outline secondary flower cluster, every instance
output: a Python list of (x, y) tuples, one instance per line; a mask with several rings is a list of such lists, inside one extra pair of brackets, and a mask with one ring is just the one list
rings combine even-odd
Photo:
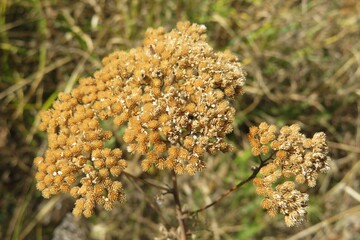
[(91, 216), (96, 202), (110, 210), (115, 202), (124, 200), (121, 183), (115, 180), (127, 166), (126, 161), (122, 157), (121, 149), (108, 149), (103, 144), (112, 137), (112, 133), (101, 128), (100, 121), (110, 119), (115, 125), (125, 127), (123, 139), (128, 145), (127, 150), (132, 153), (138, 153), (144, 156), (141, 165), (144, 171), (154, 166), (160, 169), (174, 170), (178, 174), (194, 174), (204, 168), (205, 164), (201, 158), (205, 152), (214, 153), (218, 151), (227, 151), (231, 148), (224, 140), (225, 135), (231, 131), (235, 110), (228, 101), (242, 92), (245, 79), (241, 66), (236, 57), (229, 52), (216, 52), (206, 43), (205, 26), (180, 21), (175, 29), (166, 34), (163, 28), (147, 30), (143, 47), (132, 49), (128, 52), (118, 51), (103, 59), (104, 67), (91, 77), (81, 79), (78, 86), (73, 89), (70, 94), (61, 93), (51, 109), (42, 113), (40, 129), (48, 132), (49, 145), (43, 157), (38, 157), (34, 160), (38, 170), (36, 175), (37, 187), (46, 198), (61, 192), (68, 192), (77, 199), (74, 210), (75, 215)]
[[(276, 126), (261, 123), (258, 127), (251, 127), (248, 137), (251, 145), (253, 155), (257, 156), (262, 155), (269, 156), (273, 155), (275, 159), (260, 170), (261, 177), (255, 178), (253, 182), (256, 187), (256, 192), (260, 195), (266, 196), (262, 203), (262, 207), (266, 209), (271, 216), (275, 216), (276, 214), (280, 213), (285, 215), (285, 222), (288, 226), (292, 226), (302, 222), (306, 213), (306, 209), (308, 202), (308, 194), (296, 190), (296, 184), (301, 184), (305, 183), (310, 187), (316, 186), (316, 180), (320, 172), (326, 172), (329, 168), (328, 162), (330, 161), (324, 132), (315, 133), (312, 138), (306, 138), (305, 135), (300, 133), (300, 127), (296, 124), (289, 126), (282, 127), (278, 134)], [(290, 179), (292, 176), (295, 180), (295, 182)]]

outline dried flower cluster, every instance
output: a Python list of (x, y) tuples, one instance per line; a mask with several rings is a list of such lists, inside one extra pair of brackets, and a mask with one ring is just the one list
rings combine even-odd
[[(114, 123), (120, 125), (128, 120), (128, 126), (124, 135), (124, 141), (129, 144), (128, 151), (142, 154), (146, 157), (141, 164), (144, 171), (148, 170), (152, 165), (160, 169), (172, 169), (178, 174), (194, 174), (205, 166), (200, 157), (206, 152), (227, 151), (230, 147), (224, 140), (225, 135), (231, 131), (235, 109), (230, 106), (228, 99), (242, 92), (244, 77), (241, 66), (236, 57), (228, 52), (216, 54), (206, 42), (205, 26), (186, 23), (178, 23), (177, 28), (166, 34), (162, 28), (147, 31), (144, 42), (144, 48), (133, 49), (130, 53), (118, 52), (104, 59), (105, 68), (94, 76), (100, 81), (109, 78), (122, 84), (114, 92), (121, 115), (115, 116)], [(114, 73), (109, 73), (110, 69), (115, 69)]]
[(79, 99), (68, 94), (60, 93), (57, 102), (54, 103), (53, 109), (41, 113), (42, 122), (39, 129), (48, 131), (48, 139), (49, 145), (44, 156), (35, 158), (34, 163), (37, 167), (38, 171), (35, 176), (38, 182), (36, 187), (42, 191), (43, 196), (46, 198), (61, 192), (68, 192), (75, 198), (77, 198), (73, 212), (76, 216), (83, 214), (88, 217), (92, 215), (96, 203), (108, 210), (112, 209), (114, 203), (125, 199), (122, 190), (122, 184), (112, 178), (119, 176), (121, 172), (127, 165), (125, 160), (121, 159), (122, 153), (120, 149), (110, 149), (104, 147), (104, 141), (108, 139), (112, 136), (111, 132), (102, 130), (99, 125), (98, 118), (90, 105), (83, 104), (79, 104)]
[(231, 148), (224, 140), (225, 135), (231, 131), (235, 110), (228, 101), (242, 92), (245, 79), (241, 66), (236, 57), (229, 52), (217, 53), (206, 43), (205, 26), (180, 21), (175, 29), (166, 34), (163, 28), (147, 30), (143, 47), (132, 49), (128, 52), (118, 51), (103, 59), (104, 67), (91, 77), (81, 79), (78, 86), (72, 90), (70, 94), (60, 93), (52, 109), (42, 113), (40, 129), (48, 132), (49, 146), (43, 157), (36, 157), (35, 164), (39, 170), (36, 174), (37, 186), (46, 198), (61, 192), (69, 192), (77, 200), (73, 211), (75, 215), (91, 216), (96, 202), (108, 210), (112, 208), (114, 203), (125, 200), (121, 183), (115, 180), (127, 166), (126, 161), (122, 157), (121, 149), (111, 149), (104, 147), (104, 142), (112, 137), (112, 132), (101, 129), (99, 121), (109, 119), (116, 125), (125, 127), (123, 139), (128, 145), (128, 151), (141, 154), (144, 158), (141, 164), (144, 171), (154, 166), (160, 169), (174, 170), (178, 174), (194, 174), (204, 168), (205, 164), (201, 159), (205, 152), (214, 153), (218, 151), (227, 151)]
[[(242, 68), (236, 57), (229, 52), (216, 52), (206, 43), (205, 26), (180, 21), (175, 29), (166, 34), (163, 28), (149, 29), (146, 33), (143, 46), (126, 52), (122, 51), (116, 52), (103, 59), (104, 66), (91, 77), (81, 79), (78, 85), (69, 93), (60, 93), (52, 109), (41, 113), (40, 129), (48, 133), (48, 147), (43, 157), (35, 158), (37, 186), (45, 198), (66, 191), (76, 200), (73, 212), (75, 216), (92, 216), (96, 203), (110, 211), (116, 202), (124, 202), (125, 198), (121, 182), (117, 179), (128, 165), (122, 157), (122, 151), (118, 148), (112, 149), (105, 147), (105, 142), (113, 136), (112, 132), (101, 129), (100, 122), (107, 119), (115, 125), (126, 129), (122, 137), (129, 152), (142, 155), (141, 167), (145, 172), (152, 167), (171, 170), (178, 174), (194, 174), (206, 167), (202, 157), (205, 153), (214, 153), (232, 149), (223, 139), (232, 129), (235, 110), (230, 104), (230, 100), (242, 92), (245, 79)], [(306, 214), (308, 195), (296, 189), (296, 184), (305, 184), (314, 188), (319, 173), (327, 171), (329, 158), (324, 133), (317, 133), (310, 139), (301, 134), (297, 125), (286, 126), (278, 130), (275, 126), (262, 123), (257, 127), (250, 127), (249, 137), (253, 155), (267, 157), (269, 161), (260, 170), (261, 177), (254, 179), (257, 193), (265, 197), (261, 205), (273, 216), (279, 213), (285, 214), (285, 223), (290, 227), (301, 222)]]
[[(265, 155), (274, 155), (274, 160), (270, 162), (260, 170), (261, 177), (253, 179), (254, 184), (259, 195), (265, 196), (262, 205), (272, 217), (278, 213), (285, 214), (285, 222), (288, 226), (292, 226), (302, 222), (305, 215), (308, 199), (308, 195), (297, 190), (295, 183), (300, 184), (306, 183), (310, 187), (316, 186), (316, 180), (320, 172), (326, 172), (329, 168), (328, 164), (329, 160), (325, 134), (321, 132), (315, 134), (311, 139), (300, 133), (300, 127), (296, 124), (289, 126), (282, 127), (278, 134), (276, 126), (261, 123), (258, 127), (251, 127), (248, 137), (252, 148), (252, 152), (254, 156)], [(290, 178), (294, 178), (295, 182)], [(278, 184), (280, 182), (284, 183)]]

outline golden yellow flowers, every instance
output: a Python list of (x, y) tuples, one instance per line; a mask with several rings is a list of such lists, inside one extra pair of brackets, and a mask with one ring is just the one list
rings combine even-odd
[[(262, 122), (258, 127), (251, 127), (248, 136), (252, 149), (252, 153), (256, 156), (263, 155), (264, 158), (270, 154), (269, 159), (274, 160), (260, 169), (261, 177), (256, 178), (252, 181), (256, 187), (256, 193), (265, 197), (262, 203), (262, 207), (266, 209), (269, 215), (273, 216), (279, 213), (285, 215), (285, 223), (289, 226), (293, 226), (298, 224), (303, 221), (306, 214), (306, 210), (308, 202), (308, 194), (296, 190), (296, 184), (302, 184), (306, 183), (309, 187), (314, 187), (319, 173), (326, 172), (329, 168), (328, 164), (329, 160), (327, 146), (325, 140), (325, 134), (321, 132), (314, 134), (313, 138), (307, 138), (301, 133), (299, 125), (284, 126), (278, 133), (276, 127)], [(288, 181), (279, 183), (280, 179)]]
[[(133, 49), (128, 52), (119, 51), (111, 54), (103, 59), (104, 66), (91, 77), (80, 79), (79, 84), (69, 93), (60, 93), (52, 108), (39, 114), (41, 118), (40, 130), (48, 132), (49, 145), (44, 157), (38, 157), (33, 161), (38, 168), (36, 176), (38, 182), (37, 187), (47, 197), (63, 192), (68, 192), (77, 199), (73, 213), (78, 216), (82, 214), (87, 217), (92, 215), (96, 202), (107, 210), (112, 209), (115, 202), (123, 201), (122, 185), (115, 180), (127, 166), (120, 149), (109, 149), (103, 144), (113, 136), (112, 131), (106, 131), (100, 127), (101, 120), (111, 120), (115, 126), (126, 126), (123, 140), (127, 145), (127, 150), (132, 153), (137, 153), (143, 156), (141, 166), (145, 172), (152, 167), (173, 170), (178, 174), (194, 174), (205, 167), (202, 156), (206, 152), (228, 151), (230, 147), (224, 140), (225, 135), (232, 131), (232, 122), (235, 112), (228, 100), (243, 92), (245, 78), (241, 65), (231, 53), (216, 52), (206, 43), (205, 26), (180, 21), (175, 29), (166, 34), (163, 28), (150, 29), (146, 32), (142, 47)], [(266, 148), (261, 148), (260, 152), (267, 152)]]

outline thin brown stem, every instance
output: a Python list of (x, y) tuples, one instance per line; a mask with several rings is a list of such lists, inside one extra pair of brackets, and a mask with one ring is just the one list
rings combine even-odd
[(149, 204), (151, 208), (153, 208), (158, 214), (161, 219), (167, 228), (169, 225), (166, 220), (164, 216), (162, 215), (161, 211), (158, 206), (153, 203), (153, 202), (140, 186), (134, 181), (136, 179), (129, 176), (132, 174), (126, 175), (128, 174), (125, 174), (129, 181), (142, 193)]
[(173, 188), (171, 192), (172, 193), (174, 197), (176, 214), (178, 221), (180, 229), (180, 234), (179, 239), (181, 240), (185, 240), (187, 239), (186, 232), (186, 227), (184, 218), (181, 205), (177, 183), (177, 179), (176, 174), (173, 170), (172, 172), (172, 176)]
[(165, 191), (168, 192), (171, 190), (167, 187), (156, 184), (146, 180), (147, 179), (144, 179), (140, 177), (135, 176), (125, 171), (124, 171), (121, 173), (128, 177), (138, 181), (140, 181), (146, 184), (150, 185), (154, 187)]
[(226, 197), (233, 192), (237, 190), (242, 186), (250, 181), (256, 177), (261, 168), (267, 164), (267, 160), (271, 159), (269, 158), (264, 161), (262, 159), (261, 162), (259, 166), (254, 169), (252, 174), (247, 178), (231, 188), (226, 191), (215, 200), (211, 203), (205, 206), (194, 211), (189, 212), (185, 212), (187, 216), (188, 215), (194, 215), (207, 209), (213, 206), (221, 201)]

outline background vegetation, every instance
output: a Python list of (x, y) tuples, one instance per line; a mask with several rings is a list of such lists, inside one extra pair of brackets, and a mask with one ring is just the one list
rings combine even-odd
[[(203, 206), (235, 183), (249, 175), (252, 164), (246, 134), (250, 125), (265, 121), (278, 125), (299, 123), (306, 134), (311, 135), (316, 131), (325, 131), (328, 137), (332, 161), (331, 170), (311, 192), (308, 220), (302, 227), (286, 228), (281, 218), (270, 219), (259, 206), (260, 198), (254, 194), (254, 187), (250, 184), (193, 220), (193, 232), (197, 239), (360, 239), (360, 65), (360, 2), (356, 0), (300, 0), (296, 1), (276, 0), (221, 0), (217, 1), (205, 0), (178, 1), (158, 0), (151, 1), (129, 0), (83, 0), (79, 1), (59, 0), (2, 0), (0, 4), (0, 153), (0, 239), (61, 239), (62, 233), (72, 227), (75, 233), (71, 239), (152, 239), (166, 235), (157, 212), (150, 206), (158, 206), (163, 212), (163, 218), (169, 221), (174, 216), (167, 197), (141, 183), (134, 184), (125, 178), (128, 203), (110, 213), (100, 210), (92, 218), (76, 223), (67, 213), (71, 212), (73, 202), (67, 195), (45, 200), (35, 188), (32, 160), (37, 155), (41, 154), (46, 146), (46, 135), (37, 131), (39, 110), (49, 108), (60, 91), (70, 91), (79, 78), (88, 76), (101, 67), (101, 58), (118, 49), (128, 49), (140, 45), (145, 30), (149, 27), (163, 26), (167, 29), (173, 28), (178, 20), (185, 20), (205, 24), (208, 29), (209, 40), (214, 48), (220, 50), (229, 49), (238, 55), (247, 72), (246, 93), (235, 102), (237, 113), (235, 130), (229, 139), (236, 147), (235, 153), (209, 156), (207, 170), (194, 177), (179, 177), (182, 202), (190, 209)], [(158, 179), (158, 173), (154, 171), (144, 176)], [(138, 169), (131, 166), (133, 174), (139, 174)]]

